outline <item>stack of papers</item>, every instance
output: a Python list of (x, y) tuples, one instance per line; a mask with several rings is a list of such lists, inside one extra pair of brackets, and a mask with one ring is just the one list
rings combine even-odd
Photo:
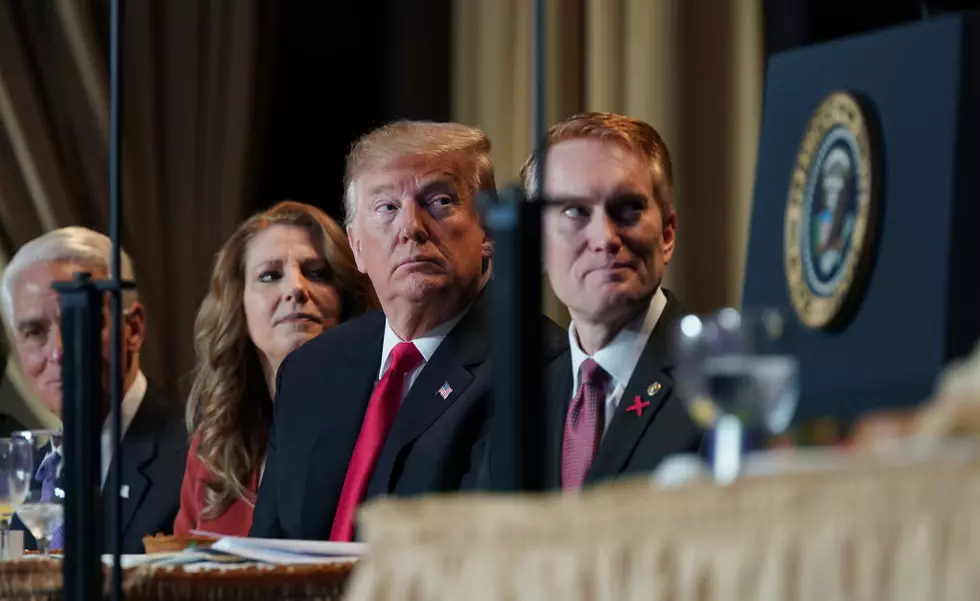
[[(343, 563), (355, 561), (367, 553), (367, 545), (363, 543), (347, 543), (316, 541), (267, 539), (236, 537), (223, 537), (215, 534), (216, 542), (209, 548), (187, 548), (182, 551), (141, 555), (125, 555), (120, 559), (123, 569), (141, 565), (168, 566), (179, 565), (204, 569), (226, 568), (257, 563), (280, 565), (301, 565)], [(107, 566), (112, 564), (112, 555), (103, 555), (103, 561)], [(210, 535), (207, 533), (194, 533), (198, 535)]]
[(209, 549), (246, 559), (281, 565), (306, 564), (342, 563), (358, 559), (367, 553), (367, 545), (363, 543), (356, 543), (249, 538), (239, 537), (223, 537)]

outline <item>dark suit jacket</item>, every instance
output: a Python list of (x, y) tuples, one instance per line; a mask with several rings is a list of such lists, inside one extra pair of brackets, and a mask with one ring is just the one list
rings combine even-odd
[[(291, 353), (281, 365), (277, 379), (277, 398), (265, 472), (262, 480), (250, 535), (269, 538), (328, 539), (348, 467), (380, 366), (386, 316), (379, 310), (334, 327)], [(490, 403), (490, 365), (488, 360), (491, 338), (489, 291), (485, 289), (468, 313), (444, 339), (407, 394), (386, 439), (368, 487), (366, 499), (381, 495), (405, 496), (463, 489), (471, 481), (475, 485), (477, 464), (471, 458), (474, 446), (485, 434)], [(563, 331), (546, 319), (546, 361), (555, 357), (568, 342)], [(445, 400), (436, 392), (448, 381), (453, 390)]]
[[(639, 359), (608, 429), (603, 438), (585, 482), (585, 486), (629, 474), (649, 474), (669, 455), (681, 453), (699, 453), (702, 441), (702, 431), (691, 420), (683, 402), (672, 392), (674, 384), (672, 377), (674, 361), (670, 337), (673, 328), (685, 312), (674, 295), (666, 290), (667, 303)], [(567, 410), (574, 392), (570, 350), (566, 350), (546, 367), (545, 378), (547, 424), (544, 442), (545, 480), (541, 485), (546, 489), (560, 489), (562, 445)], [(479, 487), (488, 490), (506, 490), (510, 475), (494, 470), (494, 455), (499, 456), (513, 441), (511, 433), (495, 429), (487, 437), (480, 470)], [(637, 399), (649, 403), (638, 416), (635, 411), (626, 411)]]
[[(172, 403), (152, 383), (148, 383), (147, 391), (121, 442), (121, 485), (128, 486), (128, 498), (122, 499), (122, 552), (127, 554), (144, 553), (143, 536), (159, 533), (170, 534), (179, 508), (180, 490), (188, 445), (188, 439), (179, 406)], [(25, 530), (25, 549), (36, 549), (36, 542), (15, 516), (12, 526)], [(103, 519), (103, 537), (102, 546), (105, 552), (110, 552), (108, 520)], [(119, 456), (113, 456), (113, 463), (119, 460)], [(105, 489), (102, 500), (106, 501)]]
[(9, 438), (12, 433), (18, 431), (27, 429), (17, 419), (12, 416), (5, 414), (0, 414), (0, 437), (5, 438)]

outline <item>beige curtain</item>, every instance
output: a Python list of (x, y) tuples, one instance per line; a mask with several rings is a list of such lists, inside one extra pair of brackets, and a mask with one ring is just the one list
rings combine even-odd
[[(761, 0), (548, 0), (548, 119), (554, 121), (581, 110), (605, 110), (625, 113), (650, 122), (664, 136), (673, 155), (678, 198), (679, 242), (675, 262), (670, 266), (666, 283), (692, 310), (703, 311), (740, 302), (761, 110), (763, 65)], [(532, 147), (530, 127), (530, 38), (531, 0), (456, 0), (455, 111), (458, 120), (484, 127), (493, 140), (500, 181), (513, 178)], [(568, 315), (550, 293), (544, 310), (563, 323)]]
[[(456, 0), (454, 6), (455, 15), (454, 116), (456, 120), (483, 128), (491, 139), (499, 187), (518, 181), (519, 171), (532, 148), (531, 41), (532, 17), (530, 0)], [(582, 69), (584, 12), (581, 4), (564, 0), (548, 0), (546, 113), (548, 121), (556, 121), (580, 111), (583, 104), (583, 73)], [(546, 313), (560, 323), (567, 323), (567, 312), (546, 284), (543, 296)]]
[[(148, 376), (178, 401), (193, 363), (192, 325), (196, 307), (205, 293), (212, 255), (251, 206), (248, 176), (264, 95), (269, 33), (265, 29), (275, 5), (259, 0), (143, 0), (125, 3), (124, 118), (124, 160), (125, 216), (123, 244), (136, 263), (138, 288), (148, 312), (148, 331), (142, 359)], [(108, 0), (50, 0), (41, 2), (0, 2), (0, 269), (22, 243), (50, 229), (76, 223), (106, 232), (108, 224)], [(7, 368), (8, 379), (26, 400), (27, 406), (0, 406), (25, 423), (50, 422), (27, 392), (14, 361)], [(4, 394), (4, 403), (17, 403)]]

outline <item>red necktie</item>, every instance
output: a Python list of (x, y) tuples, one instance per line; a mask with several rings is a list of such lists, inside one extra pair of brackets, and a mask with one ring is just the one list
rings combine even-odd
[(351, 458), (333, 523), (330, 537), (331, 541), (351, 541), (353, 537), (356, 510), (362, 500), (388, 432), (394, 420), (401, 402), (406, 375), (416, 368), (424, 359), (412, 342), (401, 342), (392, 349), (390, 366), (376, 386), (369, 402), (360, 433)]
[(592, 359), (586, 359), (580, 368), (581, 384), (568, 409), (564, 431), (562, 455), (562, 490), (572, 491), (581, 489), (602, 437), (604, 422), (606, 372)]

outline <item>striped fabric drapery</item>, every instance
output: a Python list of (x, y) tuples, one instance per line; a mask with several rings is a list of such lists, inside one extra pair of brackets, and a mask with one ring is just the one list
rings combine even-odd
[[(135, 261), (140, 296), (148, 311), (148, 334), (141, 359), (147, 375), (176, 398), (183, 378), (192, 368), (193, 319), (208, 282), (211, 256), (248, 210), (251, 151), (263, 111), (264, 54), (272, 34), (261, 30), (275, 4), (258, 0), (145, 0), (126, 4), (123, 102), (125, 217), (122, 242)], [(108, 224), (108, 1), (53, 0), (44, 2), (0, 2), (0, 269), (22, 244), (44, 232), (67, 225), (83, 225), (106, 233)], [(15, 406), (0, 408), (28, 426), (52, 422), (27, 391), (15, 360), (7, 364), (3, 400)]]
[[(548, 0), (547, 113), (552, 122), (582, 110), (603, 110), (625, 113), (648, 121), (662, 133), (674, 158), (679, 223), (677, 252), (666, 282), (692, 310), (706, 310), (740, 302), (762, 101), (763, 53), (761, 0)], [(499, 182), (513, 180), (532, 147), (530, 65), (531, 0), (455, 0), (455, 119), (483, 127), (493, 141)], [(545, 300), (547, 314), (564, 323), (568, 314), (549, 291)]]

